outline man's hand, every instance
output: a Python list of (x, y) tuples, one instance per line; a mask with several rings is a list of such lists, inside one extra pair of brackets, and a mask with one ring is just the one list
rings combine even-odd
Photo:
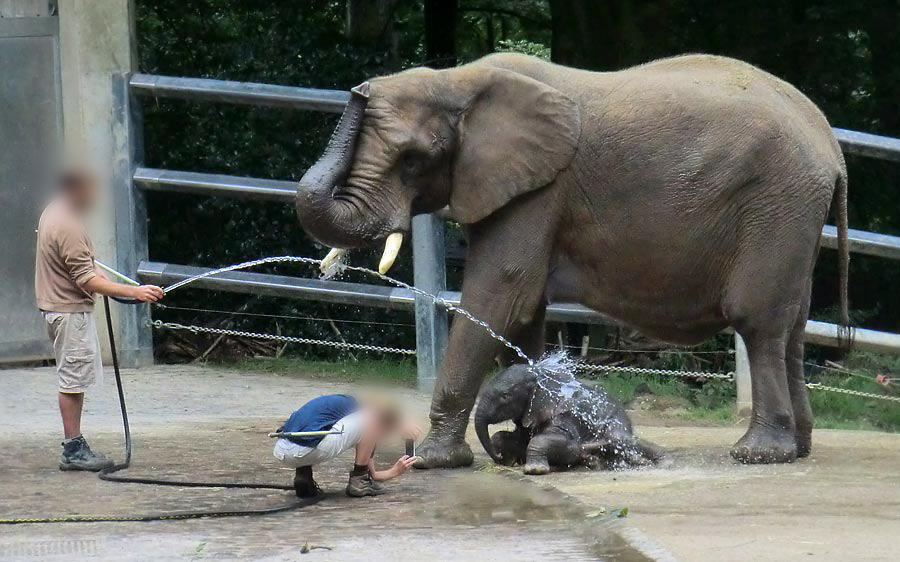
[(399, 459), (396, 462), (390, 470), (394, 473), (393, 477), (399, 476), (407, 472), (412, 468), (414, 464), (418, 459), (418, 457), (404, 455)]
[(404, 455), (389, 469), (381, 471), (374, 471), (374, 462), (370, 461), (369, 468), (369, 473), (373, 480), (381, 482), (393, 479), (409, 471), (418, 459), (418, 457), (412, 457)]
[(160, 287), (152, 285), (142, 285), (140, 286), (132, 287), (131, 293), (132, 293), (131, 297), (141, 302), (156, 302), (162, 299), (165, 295), (163, 291)]
[(93, 277), (83, 285), (83, 288), (90, 293), (97, 293), (108, 296), (130, 298), (135, 299), (141, 302), (156, 302), (162, 299), (165, 294), (161, 288), (153, 285), (143, 285), (139, 286), (127, 285), (111, 281), (98, 275)]

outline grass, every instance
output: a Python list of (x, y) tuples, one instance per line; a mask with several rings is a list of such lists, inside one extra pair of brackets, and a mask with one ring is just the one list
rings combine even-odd
[(292, 357), (280, 358), (249, 358), (236, 362), (220, 364), (223, 367), (255, 372), (261, 372), (285, 376), (293, 376), (305, 378), (318, 378), (343, 382), (374, 382), (394, 384), (402, 386), (414, 386), (416, 381), (416, 364), (414, 360), (363, 359), (355, 360), (323, 360)]
[[(734, 412), (735, 390), (732, 382), (712, 380), (700, 385), (681, 380), (663, 377), (625, 375), (610, 375), (597, 379), (610, 394), (626, 404), (640, 394), (651, 394), (657, 397), (675, 397), (685, 404), (674, 413), (678, 418), (714, 423), (730, 424), (738, 422)], [(871, 430), (900, 432), (900, 403), (885, 401), (812, 389), (809, 396), (817, 428), (830, 429)], [(843, 363), (853, 374), (813, 368), (809, 381), (823, 385), (883, 395), (884, 389), (873, 379), (880, 374), (900, 374), (900, 357), (866, 352), (853, 352)]]
[[(816, 419), (816, 426), (821, 428), (875, 430), (900, 432), (900, 403), (871, 399), (819, 390), (810, 390), (810, 399)], [(880, 374), (900, 374), (900, 357), (864, 352), (856, 352), (849, 355), (844, 364), (853, 374), (824, 370), (812, 376), (812, 382), (835, 387), (878, 394), (883, 394), (885, 390), (873, 379)]]
[(700, 385), (669, 377), (640, 375), (609, 375), (596, 379), (613, 397), (626, 405), (640, 395), (651, 395), (659, 399), (660, 406), (674, 409), (674, 415), (681, 419), (701, 421), (708, 423), (732, 423), (736, 421), (733, 410), (736, 397), (733, 385), (730, 381), (711, 380)]

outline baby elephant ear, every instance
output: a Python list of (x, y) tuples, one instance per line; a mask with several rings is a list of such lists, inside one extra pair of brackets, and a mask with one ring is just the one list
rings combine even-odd
[(453, 187), (450, 199), (451, 216), (463, 224), (475, 223), (491, 214), (515, 197), (547, 185), (555, 179), (558, 173), (569, 165), (574, 155), (581, 132), (580, 114), (576, 103), (558, 90), (536, 80), (508, 70), (482, 67), (465, 77), (473, 89), (471, 101), (461, 117), (459, 128), (460, 145), (453, 171)]

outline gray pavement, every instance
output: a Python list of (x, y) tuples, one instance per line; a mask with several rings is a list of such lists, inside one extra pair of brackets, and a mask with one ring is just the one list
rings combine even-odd
[[(493, 468), (470, 433), (478, 469), (414, 472), (391, 484), (389, 495), (353, 501), (342, 494), (350, 458), (329, 462), (317, 476), (329, 496), (316, 506), (267, 517), (144, 523), (104, 523), (0, 527), (0, 560), (481, 560), (621, 560), (678, 559), (687, 561), (844, 560), (896, 560), (900, 551), (900, 490), (895, 481), (900, 460), (900, 436), (870, 432), (816, 431), (813, 457), (788, 466), (735, 466), (727, 455), (728, 446), (741, 434), (741, 427), (693, 427), (675, 420), (652, 418), (636, 416), (638, 432), (672, 451), (672, 463), (666, 468), (614, 473), (577, 471), (527, 478)], [(294, 376), (278, 376), (190, 366), (170, 366), (124, 374), (135, 442), (134, 475), (287, 483), (292, 475), (271, 457), (271, 441), (264, 435), (306, 399), (328, 392), (357, 392), (359, 386)], [(292, 500), (290, 493), (167, 488), (101, 482), (94, 475), (61, 473), (54, 467), (60, 449), (54, 378), (50, 369), (0, 370), (0, 490), (0, 517), (57, 514), (120, 514), (283, 505)], [(121, 428), (111, 374), (103, 387), (89, 397), (84, 428), (95, 447), (121, 458)], [(412, 412), (426, 425), (429, 396), (407, 389), (395, 389)], [(378, 452), (385, 464), (402, 452), (398, 442)], [(628, 518), (610, 519), (603, 510), (628, 506)], [(305, 543), (333, 548), (300, 554)]]

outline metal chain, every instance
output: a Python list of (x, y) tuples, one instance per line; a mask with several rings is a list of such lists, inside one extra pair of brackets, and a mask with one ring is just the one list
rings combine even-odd
[(415, 324), (406, 322), (407, 323), (360, 320), (353, 320), (338, 318), (320, 318), (311, 316), (252, 313), (236, 311), (228, 311), (224, 310), (167, 305), (157, 302), (152, 307), (162, 310), (171, 310), (220, 314), (252, 317), (295, 320), (302, 320), (316, 322), (329, 322), (372, 325), (394, 326), (406, 328), (415, 327)]
[[(155, 327), (206, 333), (314, 345), (320, 345), (337, 348), (409, 355), (416, 355), (415, 350), (285, 336), (273, 335), (197, 326), (186, 326), (176, 323), (167, 323), (157, 320), (150, 323)], [(531, 367), (535, 367), (535, 361), (524, 354), (522, 350), (497, 333), (485, 322), (476, 318), (469, 312), (448, 302), (441, 297), (428, 293), (408, 284), (367, 268), (342, 264), (340, 269), (366, 273), (396, 286), (409, 290), (415, 294), (427, 297), (437, 304), (484, 328), (492, 337), (513, 351)], [(734, 380), (734, 372), (723, 373), (699, 372), (619, 366), (590, 365), (583, 363), (575, 363), (575, 371), (588, 372), (601, 371), (620, 372), (693, 378), (705, 378), (727, 380)], [(296, 256), (278, 256), (249, 261), (209, 271), (184, 279), (165, 288), (166, 293), (195, 281), (221, 273), (249, 268), (270, 263), (300, 262), (310, 265), (320, 265), (323, 260)], [(816, 383), (807, 383), (807, 388), (895, 402), (900, 402), (900, 397), (885, 396), (876, 394), (827, 386)]]
[(888, 396), (865, 392), (828, 386), (817, 383), (806, 383), (807, 388), (815, 390), (819, 390), (862, 397), (896, 402), (900, 403), (900, 396)]
[[(415, 355), (417, 351), (408, 349), (331, 341), (297, 337), (276, 335), (181, 324), (156, 320), (149, 323), (156, 329), (164, 328), (174, 330), (249, 338), (310, 345), (318, 345), (337, 348), (383, 353), (391, 353), (405, 355)], [(646, 368), (625, 366), (610, 366), (576, 363), (575, 370), (582, 372), (606, 371), (611, 372), (627, 372), (639, 374), (727, 380), (733, 380), (733, 372), (723, 373)], [(807, 388), (867, 398), (876, 399), (900, 403), (900, 397), (882, 395), (828, 386), (817, 383), (806, 383)]]
[(671, 376), (689, 378), (705, 378), (712, 379), (733, 380), (733, 372), (724, 373), (695, 371), (688, 371), (664, 369), (645, 368), (626, 366), (616, 366), (594, 365), (583, 363), (577, 363), (575, 367), (577, 371), (586, 372), (606, 371), (613, 372), (628, 372), (640, 374), (659, 375)]
[(166, 322), (157, 319), (149, 324), (156, 329), (164, 328), (172, 330), (189, 331), (195, 333), (204, 333), (256, 339), (262, 339), (287, 343), (294, 343), (312, 345), (318, 345), (337, 348), (374, 352), (408, 355), (415, 355), (417, 351), (408, 349), (341, 342), (308, 338), (257, 333), (227, 329), (213, 328), (191, 325), (183, 325), (178, 323)]

